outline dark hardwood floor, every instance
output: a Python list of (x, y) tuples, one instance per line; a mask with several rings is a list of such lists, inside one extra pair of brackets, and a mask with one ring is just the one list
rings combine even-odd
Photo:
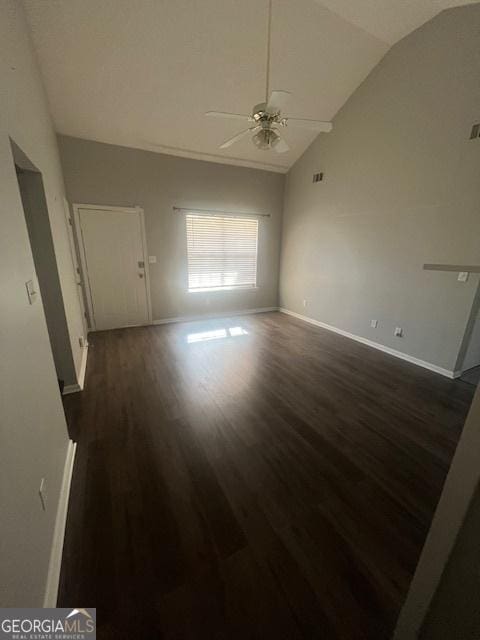
[(65, 398), (67, 420), (78, 447), (72, 484), (58, 606), (97, 606), (98, 638), (147, 639), (389, 639), (419, 556), (474, 390), (471, 385), (447, 379), (337, 335), (275, 312), (202, 322), (136, 328), (92, 334), (85, 392)]

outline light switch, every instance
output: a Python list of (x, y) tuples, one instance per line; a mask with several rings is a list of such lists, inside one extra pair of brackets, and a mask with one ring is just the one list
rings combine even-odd
[(38, 296), (38, 294), (36, 290), (35, 284), (33, 280), (29, 280), (29, 281), (25, 283), (26, 286), (29, 303), (31, 305), (35, 302)]
[(465, 282), (468, 280), (469, 272), (459, 272), (457, 280), (460, 282)]
[(156, 256), (148, 256), (148, 260), (149, 264), (153, 264), (157, 262), (157, 260)]

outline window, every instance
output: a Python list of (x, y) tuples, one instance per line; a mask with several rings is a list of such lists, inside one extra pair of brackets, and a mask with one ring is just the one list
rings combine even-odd
[(188, 264), (188, 291), (205, 291), (242, 288), (251, 288), (256, 286), (257, 257), (258, 225), (258, 220), (253, 218), (213, 215), (205, 215), (191, 213), (186, 216)]

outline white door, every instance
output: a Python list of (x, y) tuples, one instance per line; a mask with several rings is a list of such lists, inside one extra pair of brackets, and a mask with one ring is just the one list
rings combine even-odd
[(90, 296), (93, 329), (100, 330), (147, 324), (149, 320), (145, 263), (141, 211), (135, 209), (127, 210), (79, 208), (79, 221), (84, 253), (84, 265)]

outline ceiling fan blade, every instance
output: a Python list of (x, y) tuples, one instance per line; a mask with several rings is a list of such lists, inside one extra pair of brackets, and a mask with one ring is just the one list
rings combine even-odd
[(209, 117), (214, 117), (228, 119), (243, 120), (247, 120), (251, 117), (248, 115), (239, 114), (233, 113), (213, 111), (209, 111), (204, 114)]
[(290, 92), (281, 90), (275, 90), (271, 92), (271, 93), (266, 106), (266, 111), (269, 113), (277, 113), (283, 110), (290, 98), (291, 94)]
[(273, 146), (274, 151), (278, 153), (284, 153), (289, 151), (290, 149), (289, 145), (286, 142), (283, 138), (279, 138), (277, 142)]
[(247, 135), (259, 128), (260, 127), (251, 127), (237, 134), (220, 145), (219, 149), (224, 149), (229, 147)]
[(286, 118), (286, 126), (294, 126), (308, 129), (320, 132), (330, 132), (334, 125), (330, 122), (307, 119), (292, 118), (288, 117), (290, 118)]

